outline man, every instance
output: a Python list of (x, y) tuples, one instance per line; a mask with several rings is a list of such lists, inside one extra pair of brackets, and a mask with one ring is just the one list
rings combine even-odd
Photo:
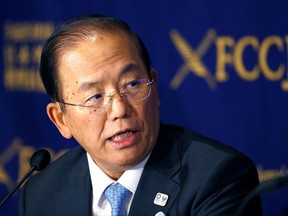
[[(180, 127), (160, 124), (159, 113), (160, 102), (158, 97), (157, 86), (158, 79), (156, 71), (152, 68), (149, 55), (142, 41), (123, 21), (110, 17), (91, 15), (84, 15), (68, 21), (51, 35), (43, 48), (40, 71), (45, 88), (52, 100), (47, 106), (48, 116), (65, 138), (75, 138), (80, 145), (49, 165), (46, 169), (31, 178), (23, 189), (20, 210), (21, 215), (73, 216), (98, 215), (114, 215), (114, 211), (123, 211), (118, 215), (173, 215), (177, 216), (196, 215), (233, 215), (243, 199), (258, 183), (257, 172), (252, 162), (241, 153), (229, 147)], [(116, 207), (109, 197), (111, 185), (121, 187), (121, 191), (125, 191), (125, 202)], [(260, 200), (255, 200), (247, 209), (245, 215), (261, 215)]]

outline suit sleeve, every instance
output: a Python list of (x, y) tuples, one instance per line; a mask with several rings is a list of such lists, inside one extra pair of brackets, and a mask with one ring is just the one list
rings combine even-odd
[[(191, 210), (191, 215), (195, 215), (202, 216), (206, 215), (212, 216), (235, 215), (242, 201), (245, 197), (253, 188), (259, 184), (259, 181), (257, 171), (251, 160), (239, 153), (235, 153), (228, 156), (215, 166), (211, 173), (202, 185), (197, 196), (195, 203), (197, 203)], [(257, 197), (248, 204), (243, 215), (248, 216), (258, 216), (262, 215), (260, 197)]]

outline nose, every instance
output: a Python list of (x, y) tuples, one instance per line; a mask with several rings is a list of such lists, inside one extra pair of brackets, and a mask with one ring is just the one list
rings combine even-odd
[(125, 95), (124, 98), (122, 94), (118, 92), (113, 92), (115, 93), (111, 94), (110, 93), (108, 106), (107, 108), (108, 118), (112, 120), (114, 120), (122, 118), (126, 118), (130, 115), (131, 111), (127, 100), (125, 100)]

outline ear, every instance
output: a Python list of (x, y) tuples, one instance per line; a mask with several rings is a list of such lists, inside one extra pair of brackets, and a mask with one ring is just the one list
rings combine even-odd
[(50, 119), (55, 125), (58, 129), (62, 136), (68, 139), (72, 137), (72, 135), (69, 128), (66, 123), (65, 118), (65, 114), (61, 109), (59, 103), (55, 102), (51, 102), (53, 103), (49, 103), (46, 108), (47, 114)]
[(158, 76), (156, 70), (153, 68), (152, 67), (150, 74), (151, 72), (151, 74), (153, 81), (153, 86), (157, 99), (158, 106), (160, 106), (160, 101), (158, 93)]

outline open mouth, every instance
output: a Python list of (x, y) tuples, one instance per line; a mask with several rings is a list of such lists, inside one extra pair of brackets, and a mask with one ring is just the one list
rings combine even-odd
[(113, 136), (109, 138), (109, 140), (117, 142), (118, 141), (120, 141), (126, 139), (138, 131), (134, 131), (128, 130), (129, 131), (122, 132)]

